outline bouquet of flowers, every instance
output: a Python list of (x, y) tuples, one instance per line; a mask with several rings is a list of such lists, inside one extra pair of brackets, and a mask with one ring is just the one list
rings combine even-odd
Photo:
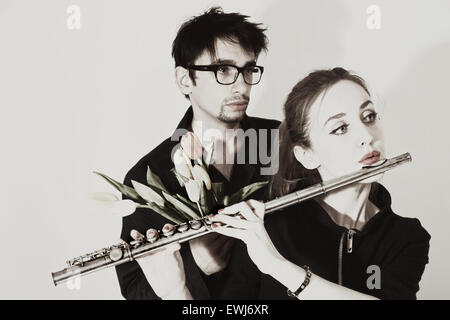
[(147, 167), (147, 185), (131, 180), (133, 188), (123, 184), (99, 172), (94, 172), (103, 178), (125, 196), (127, 200), (120, 200), (113, 194), (97, 193), (95, 199), (115, 203), (116, 210), (130, 214), (138, 208), (146, 208), (151, 209), (174, 223), (179, 224), (202, 217), (213, 209), (227, 206), (247, 199), (250, 195), (264, 186), (267, 182), (258, 182), (248, 185), (231, 195), (224, 194), (223, 183), (212, 182), (208, 174), (209, 160), (206, 166), (203, 160), (203, 148), (199, 140), (192, 132), (188, 132), (181, 139), (181, 147), (176, 150), (173, 156), (174, 168), (171, 170), (177, 179), (181, 187), (185, 189), (188, 197), (178, 194), (171, 194), (164, 185), (160, 178)]

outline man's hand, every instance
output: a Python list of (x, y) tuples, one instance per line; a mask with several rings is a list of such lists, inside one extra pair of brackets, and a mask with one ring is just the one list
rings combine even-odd
[(215, 233), (211, 233), (202, 237), (194, 239), (189, 241), (190, 247), (195, 261), (199, 268), (207, 275), (211, 275), (224, 269), (227, 265), (229, 261), (231, 250), (235, 240), (232, 238)]
[[(158, 296), (162, 299), (192, 299), (192, 296), (186, 286), (185, 278), (185, 274), (183, 262), (181, 255), (179, 251), (180, 247), (179, 243), (175, 242), (166, 246), (159, 250), (150, 253), (137, 259), (137, 261), (150, 285)], [(132, 232), (132, 237), (135, 238), (137, 234)]]

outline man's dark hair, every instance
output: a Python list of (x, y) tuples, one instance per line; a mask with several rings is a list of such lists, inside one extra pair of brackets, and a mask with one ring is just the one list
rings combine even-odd
[[(187, 21), (181, 26), (173, 43), (172, 48), (172, 55), (175, 61), (175, 66), (181, 66), (185, 67), (192, 63), (206, 50), (211, 56), (215, 56), (215, 48), (216, 40), (219, 39), (239, 44), (245, 51), (254, 53), (257, 58), (262, 50), (267, 51), (267, 39), (264, 33), (265, 29), (260, 27), (262, 24), (247, 21), (248, 16), (242, 15), (238, 13), (224, 13), (221, 7), (213, 7), (204, 13)], [(191, 79), (194, 80), (193, 74), (189, 72)]]

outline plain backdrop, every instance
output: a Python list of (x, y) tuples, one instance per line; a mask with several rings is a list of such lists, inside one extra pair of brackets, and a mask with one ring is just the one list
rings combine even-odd
[[(449, 153), (448, 135), (450, 90), (450, 2), (446, 0), (415, 1), (407, 0), (376, 0), (284, 1), (264, 0), (190, 1), (60, 0), (46, 1), (0, 0), (0, 137), (1, 141), (0, 192), (0, 238), (2, 245), (0, 257), (0, 299), (122, 299), (114, 268), (82, 277), (78, 290), (62, 285), (54, 288), (50, 273), (64, 268), (67, 259), (116, 243), (121, 231), (121, 218), (100, 207), (89, 198), (92, 192), (115, 192), (110, 186), (92, 173), (95, 169), (120, 181), (137, 161), (170, 135), (189, 105), (175, 86), (171, 44), (178, 28), (184, 21), (214, 5), (249, 15), (252, 21), (261, 22), (268, 28), (269, 50), (259, 61), (265, 68), (262, 82), (253, 89), (248, 114), (282, 120), (282, 107), (285, 98), (295, 83), (314, 69), (341, 66), (355, 71), (369, 83), (381, 111), (389, 156), (410, 152), (414, 162), (386, 174), (382, 182), (392, 193), (394, 211), (400, 215), (418, 218), (431, 235), (430, 259), (420, 284), (419, 299), (448, 299), (450, 286), (448, 246), (450, 241)], [(81, 29), (71, 29), (66, 25), (70, 15), (67, 10), (70, 5), (77, 5), (81, 13)], [(376, 4), (380, 10), (380, 29), (370, 29), (367, 24), (371, 14), (368, 7)]]

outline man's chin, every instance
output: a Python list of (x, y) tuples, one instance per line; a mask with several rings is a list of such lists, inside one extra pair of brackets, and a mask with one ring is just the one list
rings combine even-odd
[(223, 112), (218, 116), (218, 119), (223, 122), (228, 123), (237, 123), (243, 120), (243, 119), (245, 115), (245, 110), (243, 111)]

